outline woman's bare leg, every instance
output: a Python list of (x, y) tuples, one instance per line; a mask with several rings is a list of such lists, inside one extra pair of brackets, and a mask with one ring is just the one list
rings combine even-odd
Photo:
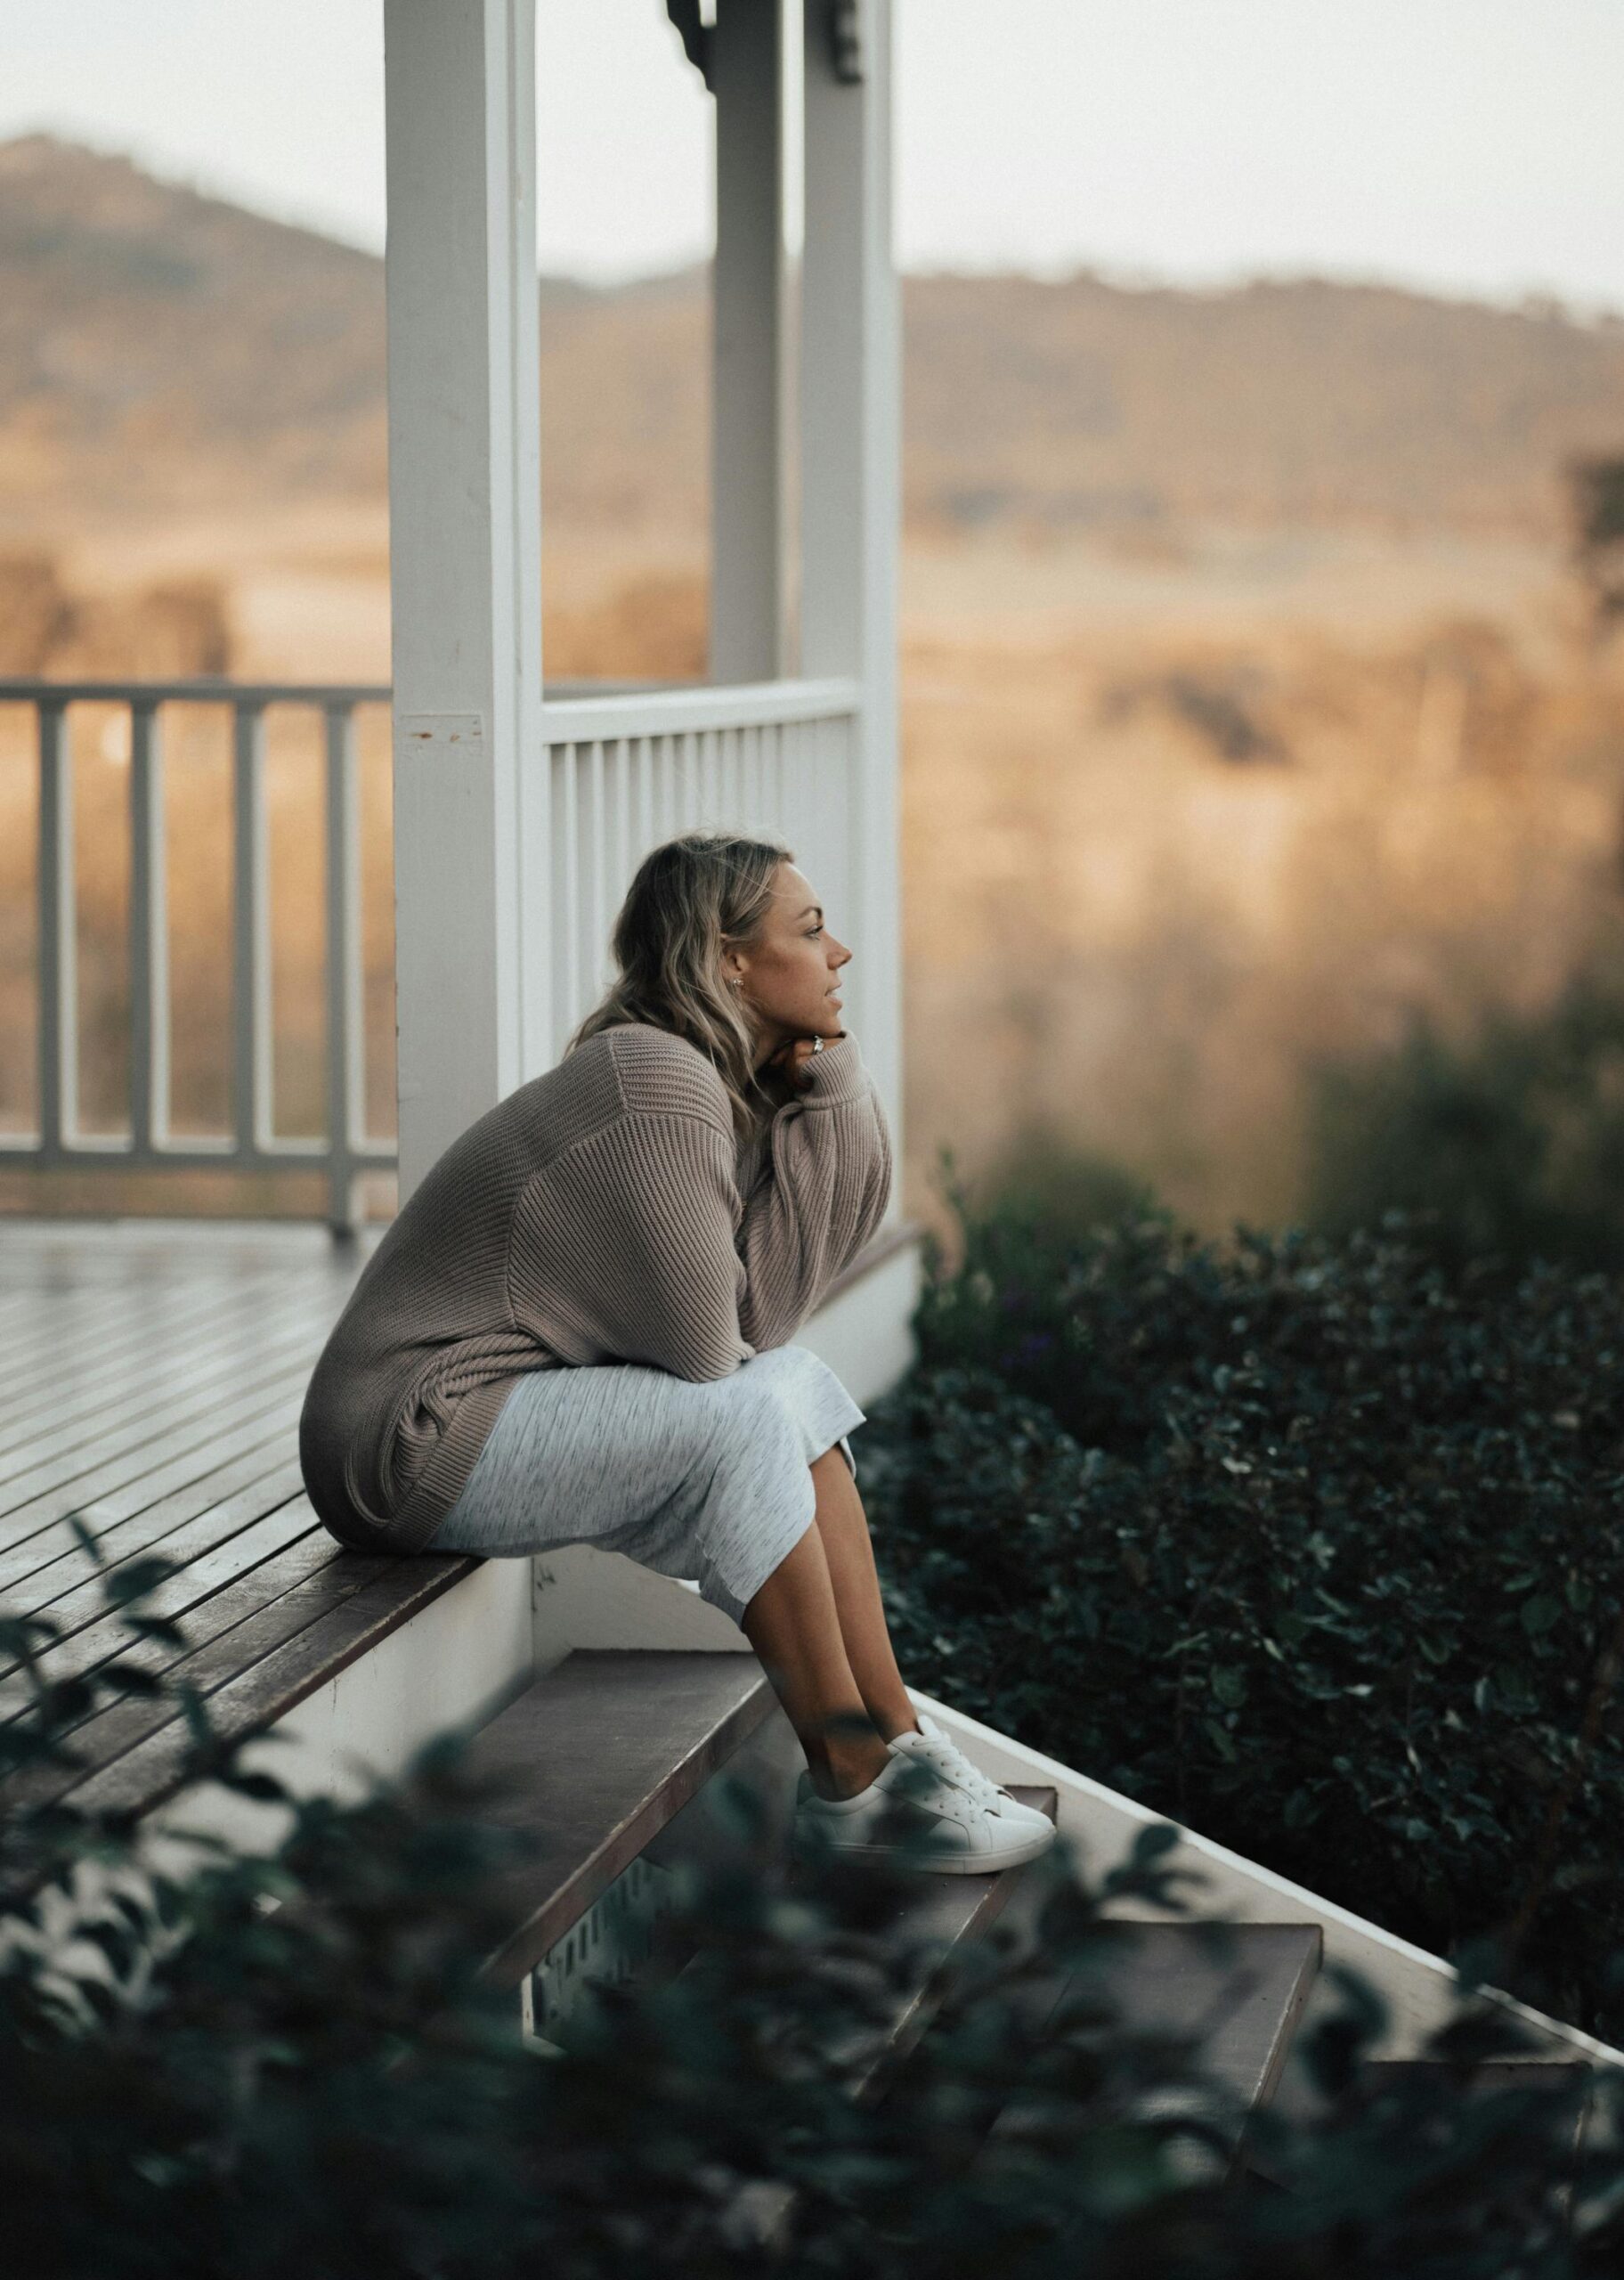
[(886, 1622), (867, 1521), (853, 1473), (837, 1443), (810, 1467), (817, 1495), (816, 1515), (831, 1579), (847, 1660), (863, 1702), (877, 1730), (888, 1742), (903, 1730), (916, 1730), (919, 1722), (899, 1671)]
[[(849, 1796), (868, 1786), (889, 1761), (888, 1736), (876, 1729), (848, 1657), (821, 1526), (809, 1527), (745, 1607), (740, 1624), (773, 1685), (805, 1752), (814, 1785), (824, 1796)], [(831, 1485), (821, 1460), (812, 1469), (820, 1518)]]

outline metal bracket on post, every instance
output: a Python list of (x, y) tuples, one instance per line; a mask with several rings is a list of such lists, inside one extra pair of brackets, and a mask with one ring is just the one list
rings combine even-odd
[(829, 53), (832, 74), (838, 82), (849, 85), (860, 84), (865, 80), (862, 0), (825, 0)]
[[(832, 76), (840, 84), (860, 85), (865, 77), (862, 0), (811, 0), (811, 4), (820, 5), (824, 12), (827, 52)], [(668, 17), (680, 37), (687, 61), (699, 71), (709, 92), (715, 93), (712, 73), (712, 26), (704, 20), (700, 0), (666, 0)]]
[(711, 61), (711, 27), (703, 19), (699, 0), (667, 0), (667, 12), (670, 21), (679, 34), (687, 60), (700, 73), (708, 91), (714, 94)]

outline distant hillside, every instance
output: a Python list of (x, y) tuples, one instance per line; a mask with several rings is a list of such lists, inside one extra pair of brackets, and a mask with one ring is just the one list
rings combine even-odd
[[(1562, 463), (1576, 451), (1624, 451), (1624, 321), (1580, 325), (1555, 311), (1508, 312), (1393, 289), (1303, 281), (1210, 292), (1123, 289), (1085, 273), (1054, 284), (1014, 278), (914, 277), (905, 282), (905, 501), (914, 524), (966, 528), (1013, 517), (1058, 528), (1216, 519), (1271, 525), (1373, 521), (1554, 536), (1562, 525)], [(300, 496), (379, 495), (386, 484), (383, 269), (377, 258), (151, 178), (127, 161), (38, 134), (0, 146), (0, 509), (11, 532), (81, 514)], [(698, 525), (706, 484), (705, 278), (694, 271), (609, 291), (542, 281), (544, 452), (548, 511), (587, 523), (642, 517)]]
[(1363, 521), (1552, 534), (1563, 522), (1561, 465), (1573, 452), (1624, 451), (1624, 320), (1587, 327), (1555, 313), (1517, 313), (1391, 288), (1319, 281), (1256, 282), (1223, 292), (1120, 289), (1085, 274), (1056, 285), (1014, 278), (910, 280), (906, 289), (907, 493), (910, 511), (1025, 512), (1059, 522), (1192, 517), (1287, 525)]

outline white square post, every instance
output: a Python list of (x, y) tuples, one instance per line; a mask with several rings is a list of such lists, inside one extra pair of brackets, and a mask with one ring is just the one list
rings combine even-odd
[(844, 916), (855, 958), (854, 1022), (897, 1135), (901, 1136), (902, 993), (897, 794), (897, 569), (899, 508), (900, 322), (892, 233), (891, 0), (804, 0), (805, 226), (800, 318), (800, 670), (807, 677), (852, 676), (861, 684), (861, 706), (852, 799), (852, 907)]
[(548, 1058), (546, 827), (541, 718), (540, 444), (535, 181), (534, 0), (386, 0), (386, 250), (395, 814), (394, 838), (401, 1200), (451, 1141)]

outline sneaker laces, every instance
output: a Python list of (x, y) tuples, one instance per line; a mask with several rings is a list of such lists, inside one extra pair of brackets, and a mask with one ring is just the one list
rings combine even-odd
[(925, 1757), (946, 1781), (966, 1792), (978, 1806), (995, 1808), (1011, 1801), (1004, 1791), (975, 1766), (936, 1722), (922, 1713), (918, 1731), (906, 1755)]

